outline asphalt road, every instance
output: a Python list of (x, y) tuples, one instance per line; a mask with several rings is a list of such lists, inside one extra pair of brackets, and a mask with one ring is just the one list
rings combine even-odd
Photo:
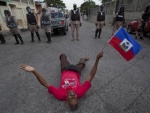
[[(71, 41), (71, 33), (70, 28), (66, 36), (62, 35), (52, 35), (52, 42), (49, 44), (46, 43), (46, 38), (42, 29), (40, 32), (42, 42), (38, 42), (35, 36), (35, 43), (30, 43), (30, 33), (25, 31), (22, 35), (25, 43), (24, 45), (14, 45), (15, 41), (10, 35), (6, 37), (7, 44), (5, 45), (0, 44), (0, 109), (0, 113), (71, 113), (67, 106), (65, 102), (60, 101), (56, 100), (53, 96), (48, 93), (47, 89), (40, 85), (35, 76), (30, 73), (23, 71), (19, 69), (20, 64), (27, 64), (35, 67), (44, 77), (49, 83), (59, 87), (60, 73), (59, 55), (62, 53), (67, 53), (68, 59), (72, 64), (77, 63), (80, 58), (86, 56), (90, 58), (90, 59), (86, 64), (85, 68), (82, 73), (81, 80), (81, 84), (86, 79), (94, 63), (97, 54), (100, 52), (111, 36), (112, 28), (109, 26), (105, 26), (102, 32), (101, 39), (94, 39), (94, 31), (95, 27), (93, 23), (83, 22), (83, 25), (80, 29), (80, 41)], [(150, 41), (148, 38), (141, 42), (138, 38), (138, 41), (141, 45), (143, 49), (134, 59), (128, 62), (124, 59), (122, 57), (114, 48), (109, 45), (107, 45), (104, 51), (104, 56), (100, 61), (96, 75), (92, 82), (92, 86), (90, 89), (82, 99), (80, 99), (80, 104), (78, 110), (74, 113), (150, 113), (150, 46)]]

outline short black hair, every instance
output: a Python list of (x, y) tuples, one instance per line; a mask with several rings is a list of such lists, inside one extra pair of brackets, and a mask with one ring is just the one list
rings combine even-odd
[(73, 104), (69, 105), (71, 111), (73, 111), (77, 110), (78, 106), (78, 104), (72, 105)]

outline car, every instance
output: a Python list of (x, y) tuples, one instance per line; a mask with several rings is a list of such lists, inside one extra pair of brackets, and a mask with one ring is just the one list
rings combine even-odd
[(52, 32), (57, 32), (62, 31), (64, 35), (66, 35), (66, 31), (68, 31), (69, 26), (68, 28), (69, 24), (68, 26), (67, 16), (66, 18), (65, 16), (61, 11), (55, 12), (56, 11), (50, 13), (51, 21), (51, 28)]
[[(138, 27), (140, 23), (140, 20), (138, 19), (134, 21), (128, 23), (127, 28), (127, 32), (131, 34), (135, 32), (136, 31), (140, 31), (139, 27)], [(150, 39), (150, 21), (149, 19), (148, 24), (144, 30), (144, 35), (148, 35)]]

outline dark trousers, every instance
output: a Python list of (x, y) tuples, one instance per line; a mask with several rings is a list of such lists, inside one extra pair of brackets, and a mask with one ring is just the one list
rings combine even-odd
[[(61, 54), (60, 56), (60, 60), (61, 72), (67, 69), (67, 67), (71, 65), (67, 59), (67, 56), (65, 54)], [(82, 70), (85, 66), (85, 61), (86, 63), (85, 59), (81, 58), (78, 63), (79, 64), (73, 65), (76, 66), (78, 72), (81, 73)]]

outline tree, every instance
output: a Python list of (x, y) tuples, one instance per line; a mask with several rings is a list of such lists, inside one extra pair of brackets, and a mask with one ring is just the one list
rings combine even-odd
[(62, 0), (45, 0), (45, 1), (49, 7), (51, 6), (61, 8), (63, 9), (66, 8), (65, 2), (64, 4)]
[(82, 11), (85, 15), (86, 12), (86, 15), (90, 14), (87, 12), (89, 12), (89, 8), (94, 8), (98, 5), (94, 4), (96, 3), (91, 0), (87, 0), (82, 4), (81, 5), (81, 13)]

